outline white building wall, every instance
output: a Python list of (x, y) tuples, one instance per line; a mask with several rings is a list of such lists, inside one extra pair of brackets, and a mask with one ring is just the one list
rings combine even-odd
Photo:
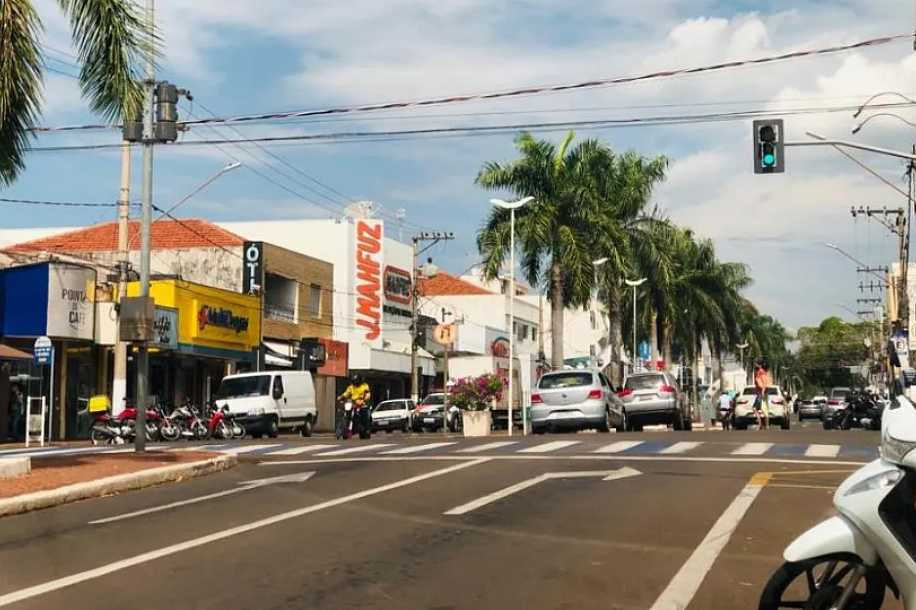
[[(564, 358), (587, 357), (594, 353), (603, 363), (607, 363), (607, 340), (609, 328), (607, 318), (598, 299), (593, 299), (588, 310), (566, 308), (564, 315), (564, 331), (563, 336)], [(544, 352), (548, 362), (552, 355), (551, 304), (544, 295), (526, 295), (519, 298), (530, 304), (536, 312), (540, 301), (541, 308)]]
[[(374, 368), (372, 344), (365, 337), (365, 330), (356, 324), (356, 306), (357, 288), (355, 260), (356, 238), (352, 219), (301, 219), (293, 220), (218, 223), (224, 228), (250, 240), (263, 241), (333, 263), (334, 339), (347, 342), (349, 346), (349, 363), (352, 368)], [(385, 313), (382, 318), (381, 339), (377, 344), (382, 350), (410, 354), (410, 318)], [(410, 275), (412, 270), (412, 247), (384, 236), (382, 251), (382, 269), (390, 265)], [(382, 304), (409, 311), (411, 305), (396, 303), (383, 297)], [(390, 359), (389, 364), (396, 361), (400, 371), (402, 359)], [(409, 372), (409, 364), (403, 372)]]
[[(491, 295), (435, 295), (421, 297), (420, 312), (441, 321), (444, 307), (450, 321), (462, 321), (458, 328), (459, 342), (463, 333), (477, 335), (486, 334), (486, 328), (501, 330), (508, 339), (508, 303), (507, 298), (499, 294)], [(526, 353), (538, 354), (538, 313), (537, 304), (533, 305), (522, 297), (516, 297), (514, 314), (517, 325), (522, 324), (528, 328), (525, 339), (516, 338), (515, 349), (518, 354)], [(485, 340), (481, 342), (484, 349), (478, 353), (485, 354), (487, 346)]]

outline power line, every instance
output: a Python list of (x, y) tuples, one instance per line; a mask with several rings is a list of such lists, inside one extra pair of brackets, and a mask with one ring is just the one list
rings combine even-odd
[[(649, 126), (665, 126), (725, 122), (729, 122), (759, 117), (811, 115), (853, 111), (858, 106), (835, 106), (799, 108), (788, 110), (758, 109), (716, 113), (599, 119), (579, 121), (535, 122), (496, 125), (441, 127), (403, 130), (338, 132), (328, 133), (254, 137), (238, 139), (204, 139), (176, 142), (169, 146), (186, 146), (258, 143), (316, 143), (379, 142), (442, 137), (467, 137), (498, 134), (516, 131), (545, 132), (573, 129), (586, 130)], [(40, 147), (33, 147), (28, 150), (38, 152), (53, 152), (77, 150), (100, 150), (120, 148), (122, 143)], [(911, 107), (912, 103), (900, 103), (892, 105)]]
[[(83, 202), (61, 201), (38, 200), (24, 199), (0, 198), (0, 203), (28, 205), (37, 205), (61, 207), (105, 208), (118, 206), (117, 202), (106, 203), (102, 202)], [(131, 203), (132, 206), (139, 206), (139, 203)]]
[[(896, 40), (913, 37), (913, 34), (901, 34), (870, 39), (848, 44), (792, 52), (753, 59), (725, 62), (690, 68), (668, 69), (635, 76), (597, 79), (570, 84), (529, 86), (511, 90), (463, 95), (451, 95), (419, 100), (391, 102), (350, 106), (245, 115), (229, 117), (215, 117), (193, 121), (184, 124), (225, 123), (232, 122), (237, 123), (294, 118), (315, 117), (353, 113), (371, 112), (405, 108), (418, 108), (447, 105), (475, 101), (483, 101), (589, 89), (636, 82), (662, 79), (747, 66), (761, 65), (817, 55), (825, 55), (887, 44)], [(30, 130), (46, 132), (70, 130), (75, 128), (35, 127)], [(114, 125), (85, 125), (77, 128), (88, 129), (114, 128)]]
[(636, 82), (670, 78), (676, 76), (718, 71), (744, 66), (768, 64), (810, 56), (833, 54), (857, 49), (882, 45), (901, 39), (914, 37), (911, 33), (869, 39), (849, 44), (797, 51), (753, 59), (724, 62), (696, 67), (663, 70), (635, 76), (604, 78), (568, 84), (529, 86), (511, 90), (463, 95), (452, 95), (426, 99), (307, 110), (227, 117), (201, 120), (195, 123), (232, 122), (366, 112), (399, 108), (426, 107), (468, 102), (531, 96), (540, 94), (589, 89)]

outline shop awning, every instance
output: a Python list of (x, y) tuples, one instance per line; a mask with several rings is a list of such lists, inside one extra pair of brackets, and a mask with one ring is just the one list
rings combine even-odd
[(269, 353), (273, 353), (277, 356), (284, 358), (295, 358), (296, 354), (296, 350), (295, 346), (289, 343), (283, 342), (264, 340), (263, 344), (267, 349)]
[(0, 360), (28, 360), (32, 359), (32, 355), (28, 353), (0, 343)]
[(293, 362), (291, 360), (277, 356), (273, 354), (268, 350), (265, 354), (265, 363), (272, 366), (293, 367)]

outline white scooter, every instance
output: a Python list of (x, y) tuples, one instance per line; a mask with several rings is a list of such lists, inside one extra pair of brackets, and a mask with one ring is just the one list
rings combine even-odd
[(888, 587), (902, 601), (905, 610), (916, 610), (916, 469), (916, 407), (904, 397), (899, 397), (884, 412), (881, 440), (881, 457), (857, 470), (840, 485), (834, 496), (834, 505), (839, 514), (817, 525), (801, 535), (784, 550), (785, 562), (771, 577), (762, 594), (758, 609), (799, 608), (814, 610), (879, 610)]

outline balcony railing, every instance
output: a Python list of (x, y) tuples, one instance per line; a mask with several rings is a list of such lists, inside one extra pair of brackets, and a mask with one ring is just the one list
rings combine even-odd
[(265, 318), (272, 320), (292, 323), (296, 323), (295, 309), (289, 305), (265, 303)]

